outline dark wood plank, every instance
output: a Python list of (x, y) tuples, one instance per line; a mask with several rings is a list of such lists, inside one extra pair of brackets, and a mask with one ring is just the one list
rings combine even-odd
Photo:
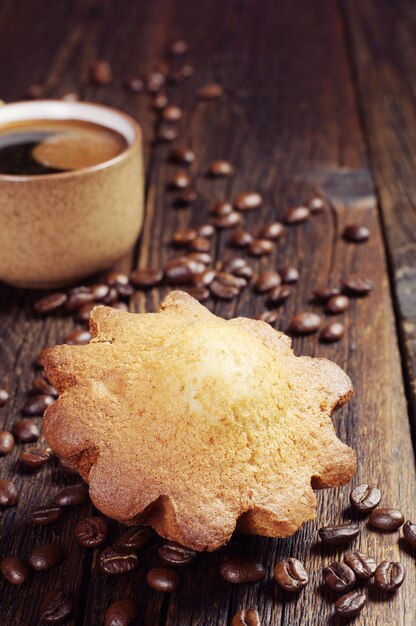
[[(266, 201), (261, 213), (247, 216), (248, 227), (254, 231), (261, 222), (281, 217), (284, 209), (318, 191), (328, 200), (329, 209), (302, 226), (289, 229), (270, 261), (249, 261), (255, 269), (292, 262), (300, 268), (301, 280), (282, 313), (278, 326), (285, 331), (294, 312), (307, 308), (320, 310), (308, 301), (316, 284), (337, 283), (343, 274), (352, 271), (366, 272), (375, 282), (375, 293), (366, 299), (354, 301), (344, 318), (347, 333), (341, 343), (325, 347), (314, 337), (294, 340), (295, 352), (331, 357), (350, 373), (357, 391), (353, 401), (334, 419), (340, 436), (357, 450), (359, 461), (358, 479), (382, 485), (386, 504), (397, 505), (414, 519), (414, 464), (383, 247), (374, 194), (363, 145), (339, 14), (330, 0), (313, 12), (308, 1), (263, 3), (261, 9), (249, 0), (230, 3), (156, 0), (148, 3), (54, 3), (52, 34), (37, 47), (36, 74), (32, 77), (20, 51), (13, 47), (11, 68), (0, 67), (0, 97), (17, 98), (30, 81), (46, 82), (48, 97), (82, 84), (82, 97), (119, 106), (137, 117), (144, 128), (147, 169), (147, 213), (138, 256), (138, 266), (157, 266), (175, 253), (168, 244), (177, 227), (204, 223), (214, 202), (248, 189), (260, 190)], [(316, 529), (325, 522), (348, 519), (348, 487), (318, 494), (318, 517), (290, 539), (278, 540), (236, 536), (224, 550), (200, 556), (196, 565), (182, 573), (183, 585), (174, 596), (162, 598), (143, 583), (147, 568), (158, 562), (156, 542), (142, 554), (143, 567), (134, 575), (117, 579), (104, 576), (96, 567), (97, 554), (85, 556), (72, 539), (73, 522), (89, 508), (72, 512), (55, 534), (67, 548), (69, 558), (54, 572), (38, 577), (20, 591), (1, 582), (1, 604), (4, 623), (36, 625), (39, 596), (61, 579), (78, 599), (79, 611), (72, 624), (99, 625), (110, 600), (126, 595), (139, 603), (138, 623), (146, 625), (227, 625), (236, 609), (257, 605), (265, 626), (277, 624), (310, 626), (331, 621), (332, 600), (320, 591), (320, 567), (335, 556), (316, 547)], [(146, 95), (128, 96), (120, 87), (125, 76), (154, 69), (171, 38), (184, 35), (190, 42), (197, 75), (181, 86), (168, 88), (172, 100), (184, 106), (185, 116), (180, 125), (181, 139), (192, 144), (198, 157), (191, 169), (200, 198), (192, 209), (174, 210), (166, 186), (176, 168), (166, 162), (169, 147), (152, 144), (155, 118)], [(40, 349), (60, 339), (73, 325), (67, 318), (36, 319), (30, 309), (34, 295), (2, 288), (0, 374), (14, 395), (3, 412), (8, 427), (19, 413), (33, 373), (30, 363)], [(278, 593), (272, 583), (231, 588), (218, 576), (218, 565), (229, 552), (262, 559), (271, 574), (275, 560), (289, 553), (304, 560), (311, 575), (311, 584), (296, 600)], [(397, 534), (381, 537), (364, 526), (358, 545), (373, 552), (377, 558), (400, 558), (408, 568), (408, 578), (400, 591), (390, 603), (372, 593), (373, 602), (356, 624), (409, 626), (409, 612), (414, 610), (415, 573), (411, 557), (397, 546)], [(60, 475), (51, 467), (24, 481), (20, 507), (1, 516), (1, 556), (11, 551), (25, 555), (32, 544), (52, 535), (33, 529), (27, 532), (27, 511), (55, 489)], [(47, 4), (26, 0), (8, 21), (7, 45), (23, 36), (30, 51), (41, 38), (44, 26), (33, 19)], [(263, 309), (263, 299), (247, 289), (236, 303), (224, 304), (208, 301), (208, 306), (223, 316), (254, 315)], [(112, 62), (116, 79), (109, 88), (91, 88), (86, 81), (89, 64), (98, 55)], [(212, 158), (230, 158), (238, 168), (232, 181), (209, 181), (203, 174)], [(373, 233), (368, 245), (356, 247), (339, 238), (344, 224), (356, 221), (368, 225)], [(210, 80), (220, 80), (227, 92), (218, 102), (200, 102), (195, 97), (196, 88)], [(131, 298), (133, 310), (155, 310), (164, 290)], [(215, 258), (237, 254), (227, 246), (228, 232), (217, 237)], [(16, 477), (16, 454), (2, 462), (5, 475)], [(112, 538), (121, 533), (121, 526), (112, 524)], [(5, 44), (0, 36), (0, 55)]]
[(416, 119), (415, 68), (414, 61), (416, 50), (413, 34), (416, 23), (415, 5), (404, 0), (393, 2), (383, 0), (379, 2), (343, 2), (350, 43), (351, 57), (357, 80), (357, 88), (362, 110), (362, 118), (379, 198), (381, 214), (393, 281), (393, 289), (399, 320), (408, 393), (412, 408), (413, 425), (416, 429), (416, 294), (415, 197), (415, 184), (416, 168), (414, 148), (416, 144)]

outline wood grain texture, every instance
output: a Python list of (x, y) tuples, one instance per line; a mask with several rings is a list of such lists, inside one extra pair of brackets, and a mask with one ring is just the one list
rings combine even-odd
[[(348, 56), (341, 14), (332, 0), (324, 0), (315, 6), (306, 0), (255, 3), (251, 0), (214, 1), (158, 0), (151, 2), (54, 2), (45, 24), (48, 1), (26, 0), (18, 5), (5, 4), (0, 29), (0, 56), (9, 53), (9, 64), (0, 64), (0, 98), (17, 100), (30, 83), (43, 82), (50, 98), (80, 86), (83, 98), (118, 106), (136, 117), (144, 128), (147, 179), (146, 220), (137, 250), (123, 263), (126, 268), (133, 258), (138, 267), (158, 266), (176, 253), (169, 244), (176, 229), (205, 223), (214, 203), (250, 189), (261, 192), (266, 202), (261, 211), (246, 216), (247, 227), (255, 233), (261, 223), (281, 218), (285, 209), (318, 192), (327, 200), (327, 209), (303, 225), (289, 228), (270, 259), (249, 260), (255, 270), (291, 263), (299, 268), (301, 277), (276, 326), (286, 331), (293, 313), (306, 309), (322, 311), (309, 300), (316, 285), (338, 284), (342, 275), (352, 272), (367, 274), (375, 283), (375, 291), (367, 298), (352, 300), (349, 311), (342, 316), (347, 331), (339, 344), (321, 345), (316, 336), (294, 339), (295, 353), (329, 357), (347, 370), (357, 391), (350, 404), (334, 417), (339, 436), (357, 450), (359, 470), (353, 484), (364, 481), (380, 485), (386, 505), (401, 507), (407, 518), (416, 519), (414, 462), (389, 285), (372, 172), (367, 161)], [(68, 625), (96, 626), (102, 623), (106, 608), (113, 599), (128, 597), (139, 603), (138, 623), (147, 626), (227, 626), (237, 609), (257, 606), (265, 626), (339, 624), (332, 615), (334, 598), (322, 589), (320, 569), (343, 552), (324, 551), (317, 541), (317, 529), (323, 524), (352, 518), (348, 507), (350, 487), (318, 493), (318, 517), (286, 541), (236, 535), (220, 552), (200, 555), (196, 564), (182, 572), (182, 586), (173, 596), (163, 596), (145, 586), (146, 569), (160, 562), (157, 553), (158, 539), (143, 552), (139, 572), (118, 578), (105, 576), (97, 567), (98, 550), (88, 554), (76, 545), (72, 535), (75, 521), (91, 510), (90, 505), (68, 512), (63, 523), (55, 529), (30, 528), (26, 522), (29, 509), (51, 498), (63, 477), (54, 465), (24, 477), (16, 465), (17, 451), (1, 462), (2, 476), (14, 478), (23, 487), (19, 507), (1, 513), (0, 557), (9, 553), (26, 555), (31, 546), (51, 538), (64, 544), (68, 555), (57, 570), (37, 575), (24, 587), (16, 590), (0, 580), (2, 624), (38, 626), (38, 607), (45, 590), (60, 583), (78, 599), (78, 611)], [(168, 86), (169, 99), (185, 108), (179, 138), (193, 147), (197, 158), (190, 169), (199, 197), (191, 209), (172, 208), (173, 194), (165, 189), (177, 167), (167, 162), (169, 146), (154, 143), (156, 118), (147, 95), (128, 95), (122, 88), (123, 79), (155, 69), (171, 40), (179, 36), (188, 39), (196, 75), (179, 86)], [(32, 314), (33, 293), (0, 288), (0, 381), (11, 391), (12, 399), (1, 412), (5, 428), (18, 418), (33, 375), (32, 362), (41, 348), (60, 340), (74, 325), (65, 316), (38, 318)], [(410, 626), (415, 611), (414, 590), (416, 582), (414, 558), (398, 545), (398, 534), (379, 535), (360, 520), (363, 530), (356, 546), (373, 553), (376, 559), (401, 559), (407, 569), (407, 580), (391, 601), (370, 590), (371, 603), (355, 623), (361, 626)], [(231, 587), (218, 575), (218, 565), (229, 554), (256, 557), (268, 567), (268, 581), (257, 585)], [(271, 579), (274, 562), (288, 554), (304, 560), (312, 582), (297, 598), (279, 592)], [(225, 317), (252, 316), (264, 310), (264, 299), (247, 289), (232, 303), (207, 302), (210, 309)], [(115, 79), (109, 87), (91, 87), (87, 80), (89, 64), (97, 55), (112, 62)], [(209, 162), (216, 158), (230, 159), (238, 170), (232, 179), (213, 181), (205, 176)], [(356, 247), (340, 238), (345, 223), (367, 224), (372, 234), (368, 243)], [(137, 311), (155, 310), (166, 289), (133, 295), (130, 308)], [(198, 100), (194, 94), (202, 84), (215, 80), (224, 85), (225, 95), (215, 103)], [(229, 231), (224, 231), (215, 239), (215, 260), (240, 254), (228, 246)], [(121, 525), (112, 523), (112, 538), (122, 533)]]

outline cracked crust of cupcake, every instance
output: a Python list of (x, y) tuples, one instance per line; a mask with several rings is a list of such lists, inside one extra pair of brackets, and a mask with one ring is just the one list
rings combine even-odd
[(216, 316), (184, 292), (174, 291), (165, 298), (158, 313), (134, 314), (101, 306), (92, 310), (90, 324), (93, 337), (87, 346), (58, 345), (46, 351), (43, 362), (47, 375), (59, 392), (59, 399), (45, 411), (44, 430), (51, 448), (82, 475), (89, 485), (91, 499), (102, 513), (127, 524), (149, 523), (161, 535), (197, 550), (215, 550), (226, 542), (234, 530), (274, 537), (286, 537), (315, 516), (316, 501), (313, 489), (340, 485), (349, 481), (356, 470), (355, 453), (337, 438), (331, 419), (332, 411), (346, 402), (352, 393), (351, 381), (342, 369), (326, 359), (294, 356), (289, 338), (263, 322), (241, 317), (227, 321)]

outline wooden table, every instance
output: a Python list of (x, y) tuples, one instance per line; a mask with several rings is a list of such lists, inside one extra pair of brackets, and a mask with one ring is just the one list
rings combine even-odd
[[(415, 251), (416, 170), (415, 43), (416, 10), (407, 0), (320, 1), (246, 0), (144, 0), (140, 1), (2, 0), (0, 11), (0, 98), (9, 101), (22, 98), (29, 84), (42, 83), (48, 98), (76, 89), (83, 99), (114, 105), (136, 117), (144, 129), (146, 169), (146, 217), (141, 241), (120, 268), (158, 266), (174, 254), (169, 243), (176, 229), (206, 222), (213, 204), (247, 190), (257, 190), (266, 198), (263, 210), (247, 215), (247, 227), (253, 231), (259, 223), (281, 218), (284, 209), (318, 193), (326, 200), (327, 209), (303, 225), (290, 228), (271, 259), (249, 261), (256, 270), (289, 262), (298, 265), (301, 277), (276, 326), (285, 330), (295, 311), (320, 309), (308, 301), (316, 285), (338, 284), (341, 276), (354, 271), (372, 278), (376, 288), (368, 298), (354, 299), (342, 319), (347, 329), (342, 341), (328, 346), (318, 342), (317, 335), (294, 339), (295, 352), (331, 358), (348, 371), (355, 385), (355, 398), (334, 418), (339, 436), (358, 451), (358, 473), (352, 484), (364, 481), (381, 486), (384, 505), (400, 507), (408, 519), (416, 519), (415, 468), (411, 434), (415, 413), (416, 326)], [(97, 553), (82, 550), (73, 539), (74, 524), (92, 510), (90, 504), (71, 511), (57, 528), (33, 527), (27, 522), (30, 508), (49, 501), (60, 485), (74, 483), (75, 477), (64, 476), (54, 462), (37, 472), (24, 471), (17, 460), (21, 446), (1, 462), (1, 476), (13, 478), (23, 489), (19, 506), (1, 512), (0, 556), (18, 554), (25, 557), (32, 546), (55, 540), (66, 546), (67, 557), (60, 567), (36, 576), (20, 589), (1, 582), (1, 626), (37, 626), (39, 603), (48, 589), (61, 585), (77, 599), (76, 615), (67, 624), (99, 626), (109, 602), (125, 595), (139, 603), (138, 625), (225, 626), (239, 608), (258, 607), (264, 626), (339, 624), (332, 615), (334, 599), (322, 588), (320, 568), (343, 552), (323, 552), (316, 540), (319, 526), (351, 518), (348, 507), (350, 486), (318, 494), (318, 517), (286, 541), (237, 536), (220, 552), (202, 555), (190, 571), (183, 571), (183, 586), (172, 596), (163, 596), (145, 586), (145, 571), (159, 560), (154, 546), (144, 552), (138, 573), (111, 579), (97, 569)], [(199, 197), (193, 208), (175, 210), (166, 186), (176, 168), (168, 162), (169, 145), (154, 142), (156, 117), (147, 94), (131, 95), (122, 88), (124, 79), (156, 69), (172, 39), (186, 37), (196, 74), (181, 85), (168, 86), (169, 99), (184, 108), (179, 139), (193, 146), (197, 160), (191, 167)], [(35, 372), (33, 361), (43, 347), (60, 341), (75, 325), (69, 316), (36, 317), (31, 306), (38, 294), (2, 287), (0, 291), (0, 383), (11, 392), (11, 399), (1, 411), (3, 428), (9, 429), (20, 415)], [(402, 560), (408, 572), (404, 585), (390, 600), (370, 590), (371, 603), (355, 623), (368, 626), (411, 626), (416, 623), (416, 572), (414, 556), (398, 540), (398, 533), (380, 534), (364, 527), (356, 545), (382, 559)], [(268, 567), (270, 582), (231, 587), (218, 575), (218, 564), (230, 553), (258, 558)], [(271, 579), (272, 565), (286, 554), (303, 559), (311, 576), (311, 584), (296, 598), (278, 592)], [(248, 289), (231, 303), (208, 301), (208, 307), (223, 316), (254, 315), (264, 310), (263, 299)], [(105, 58), (113, 65), (114, 79), (108, 87), (92, 87), (88, 79), (89, 67), (95, 58)], [(203, 173), (214, 158), (230, 159), (238, 168), (233, 179), (211, 181)], [(346, 223), (366, 224), (372, 232), (368, 244), (347, 244), (340, 235)], [(154, 290), (131, 297), (131, 311), (155, 310), (165, 290)], [(198, 100), (195, 95), (201, 84), (218, 80), (226, 89), (222, 98), (211, 102)], [(217, 236), (216, 257), (227, 251), (228, 231)], [(112, 537), (121, 531), (113, 524)]]

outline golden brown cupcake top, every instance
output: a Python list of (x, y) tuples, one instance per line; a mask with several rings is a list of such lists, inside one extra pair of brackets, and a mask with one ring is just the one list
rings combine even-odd
[(333, 409), (346, 402), (353, 391), (349, 377), (329, 360), (294, 356), (289, 338), (261, 321), (239, 318), (226, 321), (214, 315), (188, 295), (177, 290), (166, 297), (159, 313), (133, 314), (105, 307), (96, 307), (91, 314), (92, 341), (86, 346), (59, 345), (48, 350), (43, 362), (48, 376), (61, 395), (45, 414), (45, 433), (53, 450), (76, 468), (89, 484), (92, 501), (104, 514), (126, 523), (148, 523), (164, 536), (198, 550), (214, 550), (227, 541), (237, 525), (240, 531), (278, 537), (290, 535), (305, 521), (314, 517), (316, 499), (310, 483), (316, 488), (339, 485), (349, 481), (355, 471), (355, 453), (337, 438), (330, 418)]

